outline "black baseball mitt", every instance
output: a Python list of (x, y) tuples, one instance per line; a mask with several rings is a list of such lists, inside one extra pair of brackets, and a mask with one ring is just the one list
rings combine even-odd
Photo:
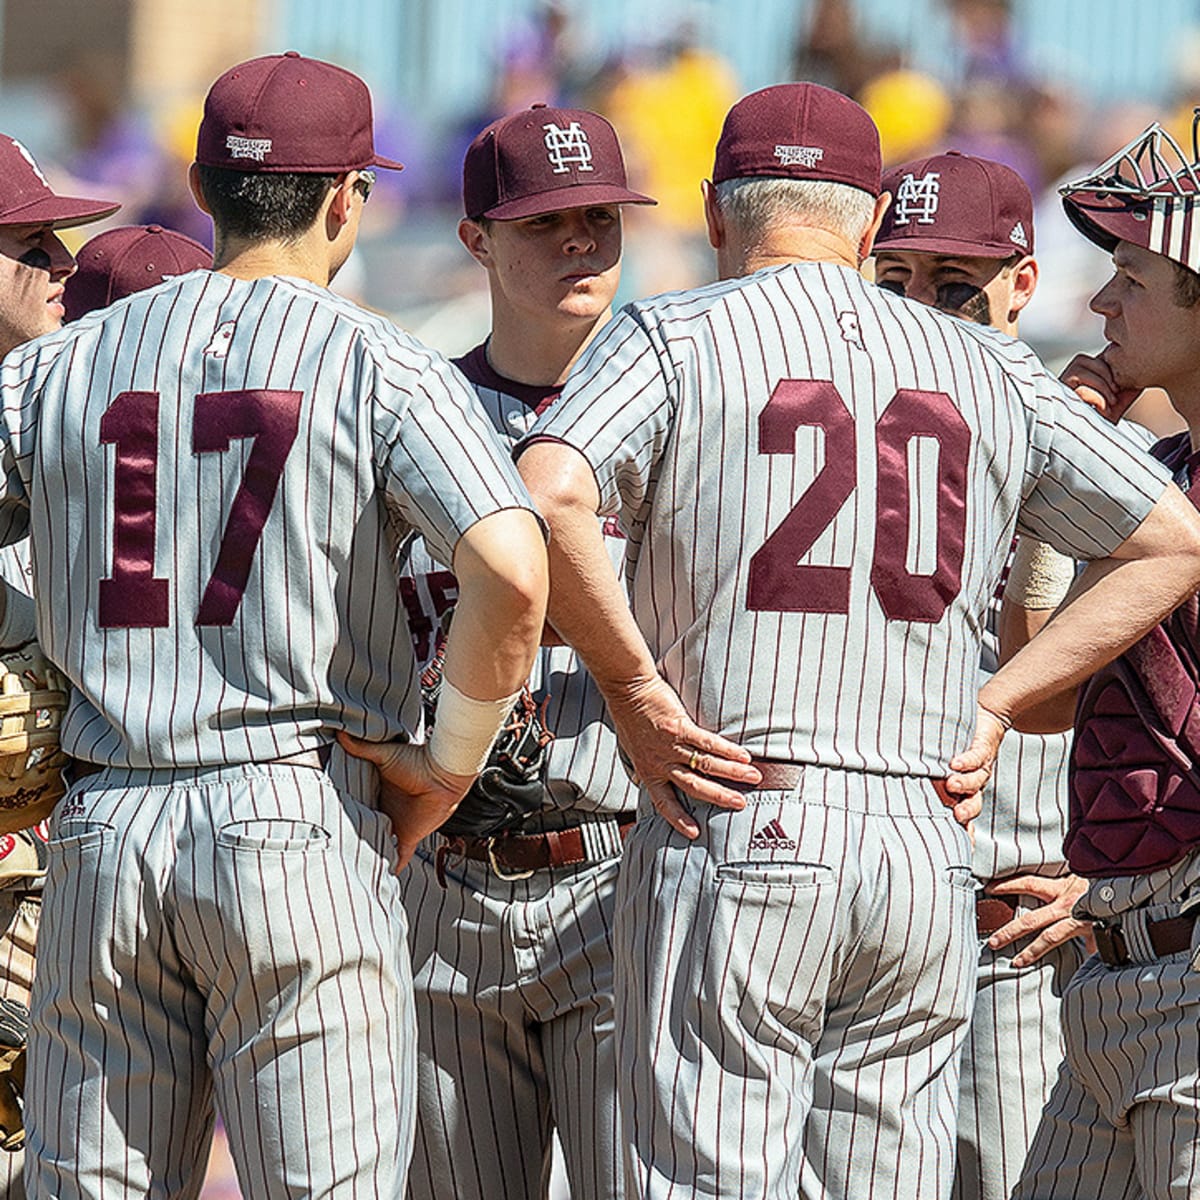
[[(439, 829), (442, 834), (454, 838), (485, 838), (518, 831), (548, 805), (544, 777), (549, 745), (554, 736), (544, 725), (545, 700), (539, 708), (526, 686), (517, 699), (508, 720), (497, 737), (486, 765), (453, 814)], [(432, 728), (436, 720), (437, 699), (441, 688), (445, 640), (452, 610), (445, 615), (434, 657), (422, 675), (422, 693), (427, 727)]]

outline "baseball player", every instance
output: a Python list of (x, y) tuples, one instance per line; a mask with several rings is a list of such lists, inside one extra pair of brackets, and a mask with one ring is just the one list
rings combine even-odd
[[(520, 467), (551, 526), (552, 620), (597, 680), (645, 793), (622, 859), (615, 924), (618, 1063), (629, 1190), (641, 1197), (948, 1197), (952, 1180), (959, 1057), (976, 978), (975, 889), (968, 838), (942, 802), (980, 785), (992, 750), (982, 735), (957, 755), (977, 723), (985, 733), (1121, 648), (1121, 639), (1155, 620), (1155, 602), (1195, 585), (1197, 516), (1166, 478), (1049, 375), (1023, 345), (876, 288), (858, 274), (883, 214), (878, 133), (866, 112), (842, 95), (808, 83), (753, 92), (728, 113), (705, 197), (722, 283), (628, 305), (586, 350), (554, 407), (521, 445)], [(1039, 687), (1002, 668), (975, 697), (981, 626), (1016, 527), (1076, 557), (1104, 560), (1013, 666), (1035, 659)], [(619, 512), (630, 536), (632, 615), (612, 580), (592, 515)]]
[[(574, 1200), (623, 1196), (616, 1121), (611, 932), (617, 868), (623, 837), (632, 823), (637, 793), (621, 766), (600, 695), (569, 647), (543, 649), (529, 685), (553, 739), (537, 790), (536, 809), (520, 826), (494, 836), (437, 836), (419, 850), (402, 880), (413, 954), (419, 1040), (419, 1106), (409, 1197), (542, 1197), (546, 1195), (552, 1129), (557, 1129)], [(487, 270), (492, 306), (491, 332), (485, 341), (455, 362), (473, 386), (506, 452), (556, 398), (568, 370), (609, 317), (620, 274), (622, 204), (652, 202), (629, 188), (615, 130), (595, 112), (539, 106), (492, 123), (471, 142), (463, 164), (464, 217), (457, 230), (466, 250)], [(457, 581), (418, 543), (409, 553), (402, 585), (420, 655), (428, 658), (432, 633), (457, 595)], [(609, 525), (604, 538), (616, 575), (624, 556), (624, 539)]]
[[(1170, 1200), (1196, 1195), (1200, 1129), (1200, 968), (1196, 917), (1200, 880), (1200, 778), (1196, 777), (1200, 609), (1194, 592), (1154, 629), (1086, 683), (1078, 698), (1068, 693), (1066, 713), (1076, 712), (1070, 767), (1070, 819), (1066, 843), (1068, 863), (1089, 884), (1075, 911), (1094, 920), (1097, 951), (1073, 977), (1061, 1001), (1066, 1056), (1013, 1197), (1038, 1200), (1068, 1196)], [(1084, 236), (1111, 253), (1115, 273), (1090, 303), (1103, 318), (1107, 344), (1098, 356), (1078, 355), (1063, 374), (1116, 420), (1145, 386), (1162, 386), (1189, 429), (1157, 443), (1152, 451), (1197, 504), (1195, 448), (1200, 429), (1200, 245), (1190, 232), (1200, 180), (1198, 165), (1156, 124), (1083, 179), (1062, 189), (1067, 215)]]
[[(9, 136), (0, 135), (0, 356), (39, 335), (58, 329), (63, 321), (63, 284), (74, 269), (74, 260), (54, 231), (102, 219), (118, 209), (113, 202), (55, 195), (27, 149)], [(45, 865), (44, 828), (0, 836), (0, 998), (24, 1005), (29, 1001)], [(14, 647), (32, 641), (37, 635), (30, 583), (31, 564), (25, 543), (0, 549), (0, 647)], [(22, 1180), (23, 1153), (18, 1149), (0, 1153), (0, 1197), (17, 1200), (25, 1195)], [(2, 1131), (6, 1147), (20, 1140), (11, 1129)]]
[(77, 269), (66, 282), (63, 298), (66, 320), (71, 321), (132, 294), (193, 270), (212, 268), (213, 254), (199, 243), (173, 230), (152, 224), (143, 226), (123, 226), (107, 230), (86, 242), (77, 255)]
[[(963, 1200), (1008, 1200), (1063, 1054), (1058, 1012), (1062, 988), (1083, 957), (1079, 934), (1087, 927), (1069, 912), (1082, 889), (1081, 881), (1067, 873), (1061, 846), (1065, 831), (1067, 734), (1012, 735), (1004, 741), (973, 832), (973, 866), (983, 885), (976, 908), (981, 950), (973, 1016), (963, 1054), (958, 1119), (958, 1161), (953, 1194)], [(900, 166), (885, 175), (882, 187), (893, 196), (874, 248), (876, 283), (897, 293), (1017, 336), (1018, 315), (1033, 296), (1039, 274), (1034, 252), (1033, 200), (1027, 186), (1012, 169), (990, 160), (951, 152)], [(1022, 538), (1023, 560), (1035, 553), (1040, 602), (1019, 609), (1031, 627), (1043, 625), (1074, 579), (1074, 562), (1041, 544)], [(990, 604), (983, 639), (983, 671), (988, 676), (998, 668), (999, 599)]]
[[(209, 90), (190, 179), (197, 200), (215, 220), (215, 271), (190, 271), (91, 314), (9, 356), (0, 372), (3, 408), (0, 540), (31, 531), (41, 641), (74, 685), (62, 732), (76, 780), (54, 813), (29, 1048), (27, 1175), (33, 1194), (78, 1197), (196, 1194), (208, 1149), (214, 1098), (222, 1113), (242, 1190), (249, 1195), (403, 1196), (412, 1132), (414, 1031), (405, 925), (394, 872), (466, 792), (529, 669), (544, 618), (543, 532), (470, 391), (444, 359), (326, 288), (352, 248), (376, 169), (399, 166), (375, 153), (369, 91), (346, 70), (290, 52), (233, 66)], [(462, 596), (447, 648), (439, 724), (428, 744), (402, 744), (421, 730), (418, 685), (393, 567), (397, 543), (415, 529), (456, 572)], [(333, 746), (335, 732), (372, 739), (395, 784), (380, 790), (374, 769)], [(68, 592), (49, 604), (47, 582), (66, 579)]]

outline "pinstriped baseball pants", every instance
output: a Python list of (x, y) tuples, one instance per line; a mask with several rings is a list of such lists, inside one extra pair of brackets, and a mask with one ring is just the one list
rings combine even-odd
[(753, 792), (740, 814), (694, 805), (701, 836), (691, 844), (646, 810), (627, 842), (618, 891), (616, 927), (618, 1062), (629, 1193), (652, 1200), (716, 1197), (761, 1200), (935, 1200), (949, 1195), (954, 1165), (959, 1056), (974, 995), (977, 950), (971, 854), (967, 837), (936, 798), (927, 781), (807, 768), (797, 793)]
[(503, 881), (484, 863), (452, 858), (447, 865), (445, 889), (438, 884), (428, 842), (401, 878), (409, 918), (419, 1036), (419, 1110), (408, 1200), (540, 1200), (547, 1195), (552, 1126), (558, 1130), (572, 1200), (618, 1200), (623, 1194), (617, 1127), (611, 928), (619, 858), (584, 866), (537, 871), (523, 880)]
[(1027, 967), (1013, 968), (1011, 959), (1033, 940), (1032, 935), (998, 951), (982, 947), (973, 1015), (962, 1058), (958, 1123), (958, 1154), (953, 1200), (1007, 1200), (1019, 1176), (1064, 1054), (1060, 1018), (1061, 995), (1085, 953), (1076, 938)]
[[(0, 889), (0, 994), (28, 1005), (35, 964), (35, 950), (42, 898), (11, 887)], [(24, 1151), (7, 1152), (0, 1149), (0, 1200), (24, 1200), (23, 1174)]]
[(29, 1045), (26, 1183), (30, 1196), (61, 1200), (195, 1197), (200, 1188), (212, 1130), (214, 1097), (225, 1123), (242, 1193), (249, 1197), (402, 1198), (411, 1145), (414, 1029), (405, 931), (388, 820), (353, 797), (370, 796), (365, 773), (336, 753), (330, 768), (355, 776), (353, 783), (310, 768), (274, 764), (196, 771), (108, 770), (82, 781), (60, 803), (53, 820)]
[[(1014, 1200), (1200, 1200), (1200, 976), (1184, 953), (1112, 969), (1092, 955), (1075, 974), (1063, 998), (1062, 1014), (1066, 1056), (1034, 1139), (1023, 1175), (1013, 1193)], [(1165, 909), (1154, 917), (1173, 915), (1178, 909)]]

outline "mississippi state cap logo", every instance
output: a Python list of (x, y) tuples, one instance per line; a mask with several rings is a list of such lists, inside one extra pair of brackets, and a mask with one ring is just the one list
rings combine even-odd
[(239, 159), (249, 159), (261, 162), (265, 160), (265, 155), (269, 153), (272, 147), (272, 140), (268, 138), (248, 138), (230, 134), (226, 139), (226, 147), (229, 151), (232, 158)]
[(824, 157), (824, 152), (823, 148), (795, 145), (779, 144), (774, 147), (774, 155), (780, 162), (782, 166), (798, 166), (808, 169), (814, 168)]
[(572, 121), (566, 130), (553, 122), (543, 126), (545, 132), (544, 143), (548, 152), (548, 158), (555, 174), (567, 173), (573, 164), (580, 171), (592, 171), (592, 150), (586, 133), (577, 121)]
[(940, 173), (930, 171), (919, 180), (911, 173), (905, 175), (898, 188), (894, 203), (894, 225), (907, 225), (915, 217), (917, 223), (932, 224), (938, 209), (940, 197)]

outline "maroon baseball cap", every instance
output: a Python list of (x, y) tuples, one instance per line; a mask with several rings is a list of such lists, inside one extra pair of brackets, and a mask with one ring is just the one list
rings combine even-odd
[(510, 220), (596, 204), (630, 203), (655, 204), (654, 199), (628, 189), (624, 162), (615, 130), (605, 118), (591, 111), (534, 105), (531, 109), (496, 120), (477, 135), (466, 152), (463, 167), (463, 200), (466, 217)]
[(875, 251), (886, 250), (996, 258), (1033, 253), (1033, 199), (1029, 188), (1017, 173), (1002, 163), (953, 151), (891, 168), (883, 180), (883, 189), (893, 196), (874, 246)]
[(93, 222), (116, 212), (120, 206), (117, 202), (61, 196), (54, 193), (29, 151), (18, 141), (6, 135), (0, 135), (0, 225), (41, 224), (51, 223), (55, 228), (65, 228)]
[(249, 60), (226, 71), (209, 89), (198, 135), (196, 161), (203, 165), (251, 172), (338, 174), (351, 170), (378, 167), (400, 170), (403, 164), (376, 154), (373, 141), (373, 118), (370, 92), (362, 80), (343, 68), (290, 51)]
[(871, 117), (860, 105), (839, 92), (811, 83), (786, 83), (756, 91), (739, 100), (728, 112), (716, 149), (712, 180), (716, 184), (733, 178), (774, 177), (846, 184), (877, 196), (880, 191), (882, 166), (879, 133)]
[(118, 227), (99, 234), (84, 245), (76, 256), (78, 270), (66, 280), (63, 299), (67, 320), (71, 321), (138, 291), (157, 285), (169, 277), (212, 266), (213, 256), (204, 246), (181, 234), (157, 225)]

